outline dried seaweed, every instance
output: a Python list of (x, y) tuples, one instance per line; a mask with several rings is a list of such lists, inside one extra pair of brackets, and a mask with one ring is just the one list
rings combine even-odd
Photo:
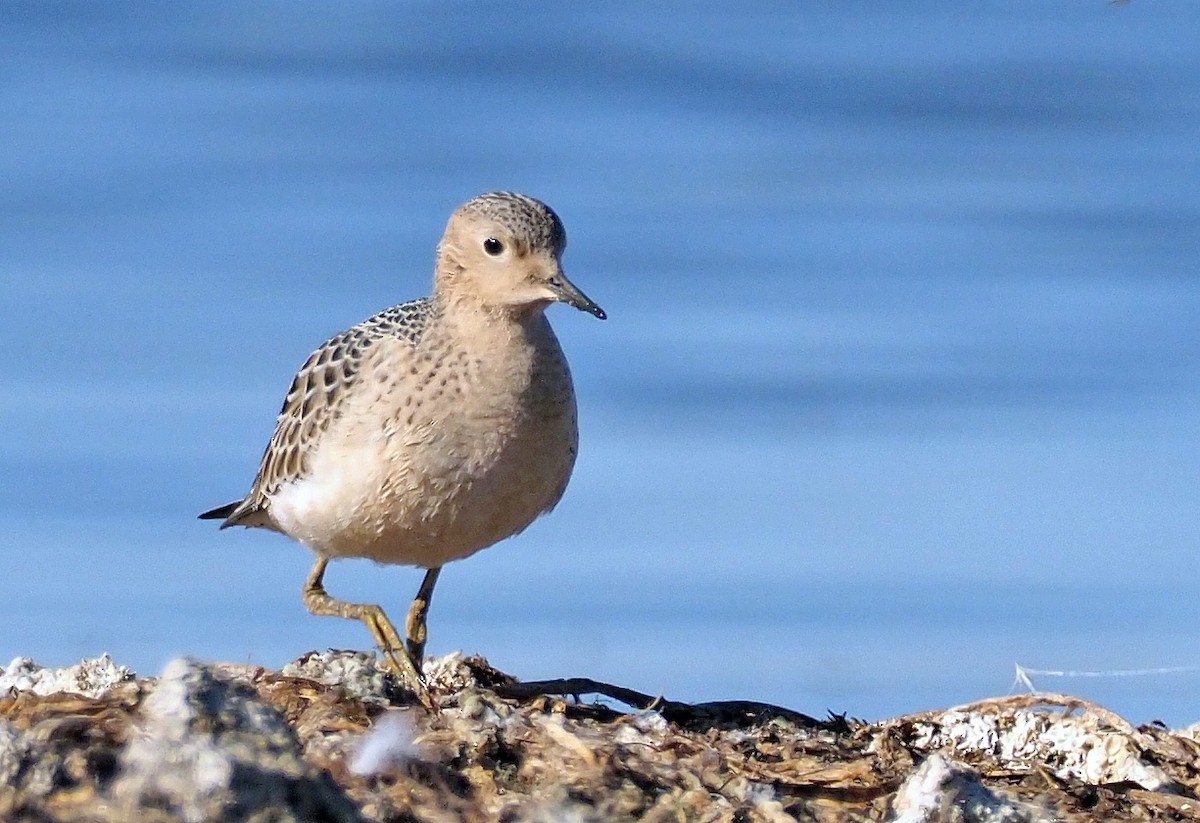
[[(837, 715), (821, 720), (788, 709), (745, 700), (691, 705), (581, 678), (521, 684), (477, 658), (445, 657), (426, 665), (436, 711), (405, 703), (368, 654), (333, 652), (309, 655), (277, 672), (256, 667), (176, 661), (159, 679), (116, 679), (87, 695), (13, 687), (0, 696), (0, 819), (25, 821), (210, 820), (521, 821), (881, 821), (1200, 820), (1200, 745), (1189, 732), (1131, 724), (1099, 706), (1067, 695), (1018, 695), (867, 724)], [(600, 695), (610, 702), (586, 702), (587, 695)]]

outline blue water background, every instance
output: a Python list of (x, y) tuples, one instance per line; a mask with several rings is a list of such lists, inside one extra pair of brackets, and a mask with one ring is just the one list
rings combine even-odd
[[(583, 444), (573, 483), (558, 509), (517, 538), (445, 570), (431, 616), (431, 652), (476, 651), (524, 679), (583, 674), (678, 699), (747, 698), (876, 718), (1008, 692), (1015, 667), (1102, 670), (1200, 666), (1197, 589), (1200, 464), (1200, 13), (1193, 1), (791, 2), (757, 4), (7, 2), (0, 7), (0, 665), (19, 653), (56, 666), (104, 651), (148, 674), (176, 654), (278, 665), (310, 648), (368, 646), (361, 625), (306, 615), (298, 591), (311, 561), (306, 550), (274, 534), (217, 530), (194, 514), (245, 492), (293, 369), (327, 336), (385, 306), (427, 293), (434, 245), (452, 207), (484, 189), (517, 188), (552, 203), (569, 228), (568, 273), (611, 314), (606, 323), (560, 306), (549, 311), (574, 367)], [(1200, 672), (1034, 682), (1094, 698), (1135, 720), (1200, 721)], [(399, 618), (421, 577), (416, 570), (341, 561), (326, 578), (334, 595), (384, 603)]]

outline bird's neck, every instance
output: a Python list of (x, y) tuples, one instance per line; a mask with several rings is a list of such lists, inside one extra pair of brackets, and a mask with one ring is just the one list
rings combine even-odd
[(514, 333), (519, 329), (527, 331), (538, 327), (545, 322), (544, 311), (550, 301), (539, 301), (534, 303), (508, 304), (485, 303), (473, 295), (456, 293), (452, 290), (439, 290), (433, 297), (441, 314), (464, 334), (492, 332), (506, 330)]

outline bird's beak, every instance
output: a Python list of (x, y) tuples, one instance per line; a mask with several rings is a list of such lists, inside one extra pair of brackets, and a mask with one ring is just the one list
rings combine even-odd
[(580, 310), (591, 314), (600, 319), (606, 319), (606, 313), (572, 283), (568, 279), (560, 267), (556, 274), (547, 281), (547, 286), (557, 300), (568, 304)]

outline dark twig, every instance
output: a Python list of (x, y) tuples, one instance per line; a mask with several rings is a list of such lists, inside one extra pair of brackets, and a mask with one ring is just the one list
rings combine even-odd
[(777, 718), (787, 720), (804, 727), (821, 726), (821, 722), (807, 715), (782, 707), (754, 701), (735, 700), (691, 704), (669, 700), (660, 696), (653, 696), (631, 689), (587, 678), (577, 677), (497, 685), (493, 688), (500, 697), (522, 700), (545, 695), (568, 695), (576, 697), (586, 694), (602, 695), (640, 710), (654, 709), (670, 721), (682, 724), (702, 722), (731, 722), (741, 724), (754, 723)]

